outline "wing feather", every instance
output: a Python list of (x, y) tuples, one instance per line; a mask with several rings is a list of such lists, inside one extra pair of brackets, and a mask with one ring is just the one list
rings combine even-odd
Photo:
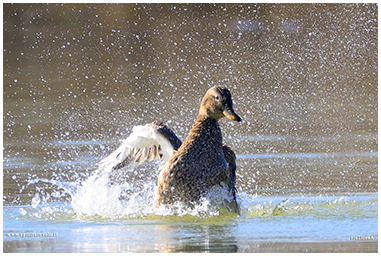
[(135, 126), (132, 132), (127, 139), (121, 141), (121, 145), (113, 152), (108, 156), (99, 162), (98, 165), (97, 171), (102, 174), (108, 173), (115, 169), (119, 169), (132, 163), (141, 163), (145, 161), (151, 161), (158, 160), (164, 162), (171, 156), (174, 149), (177, 150), (181, 142), (173, 132), (166, 126), (158, 121), (142, 126)]

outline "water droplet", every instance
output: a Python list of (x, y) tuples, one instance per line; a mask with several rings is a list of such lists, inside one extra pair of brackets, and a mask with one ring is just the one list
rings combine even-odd
[(19, 211), (20, 214), (24, 216), (24, 214), (25, 216), (27, 212), (25, 212), (27, 211), (22, 208), (20, 208)]
[(41, 201), (40, 197), (38, 193), (35, 193), (37, 194), (33, 197), (32, 202), (31, 204), (33, 208), (36, 208)]

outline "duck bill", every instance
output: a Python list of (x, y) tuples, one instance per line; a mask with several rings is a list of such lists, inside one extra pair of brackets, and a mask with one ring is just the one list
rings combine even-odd
[(231, 109), (227, 109), (223, 111), (223, 114), (229, 119), (233, 121), (241, 122), (239, 121), (243, 120)]

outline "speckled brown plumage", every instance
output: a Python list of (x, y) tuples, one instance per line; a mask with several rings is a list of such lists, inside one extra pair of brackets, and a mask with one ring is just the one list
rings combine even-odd
[(230, 193), (235, 197), (236, 188), (235, 187), (236, 156), (230, 147), (223, 144), (221, 130), (218, 123), (219, 119), (225, 116), (234, 121), (241, 121), (240, 117), (233, 111), (231, 96), (228, 89), (219, 87), (213, 87), (207, 92), (202, 101), (198, 117), (188, 136), (181, 146), (169, 159), (163, 167), (158, 178), (158, 204), (169, 204), (180, 200), (186, 204), (197, 201), (213, 186), (225, 183), (229, 189)]
[(173, 146), (174, 150), (176, 150), (180, 147), (182, 143), (178, 138), (175, 133), (164, 124), (160, 121), (157, 120), (153, 122), (147, 125), (150, 126), (157, 130), (157, 132), (164, 136), (171, 144)]

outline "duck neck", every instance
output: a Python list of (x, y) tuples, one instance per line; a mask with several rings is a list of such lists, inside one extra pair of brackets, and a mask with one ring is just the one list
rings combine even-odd
[(200, 148), (207, 147), (209, 144), (211, 148), (218, 150), (222, 149), (222, 137), (221, 130), (218, 123), (216, 119), (209, 117), (205, 115), (199, 115), (188, 136), (183, 145), (189, 147), (187, 148), (193, 147), (197, 147), (195, 148), (202, 147)]

